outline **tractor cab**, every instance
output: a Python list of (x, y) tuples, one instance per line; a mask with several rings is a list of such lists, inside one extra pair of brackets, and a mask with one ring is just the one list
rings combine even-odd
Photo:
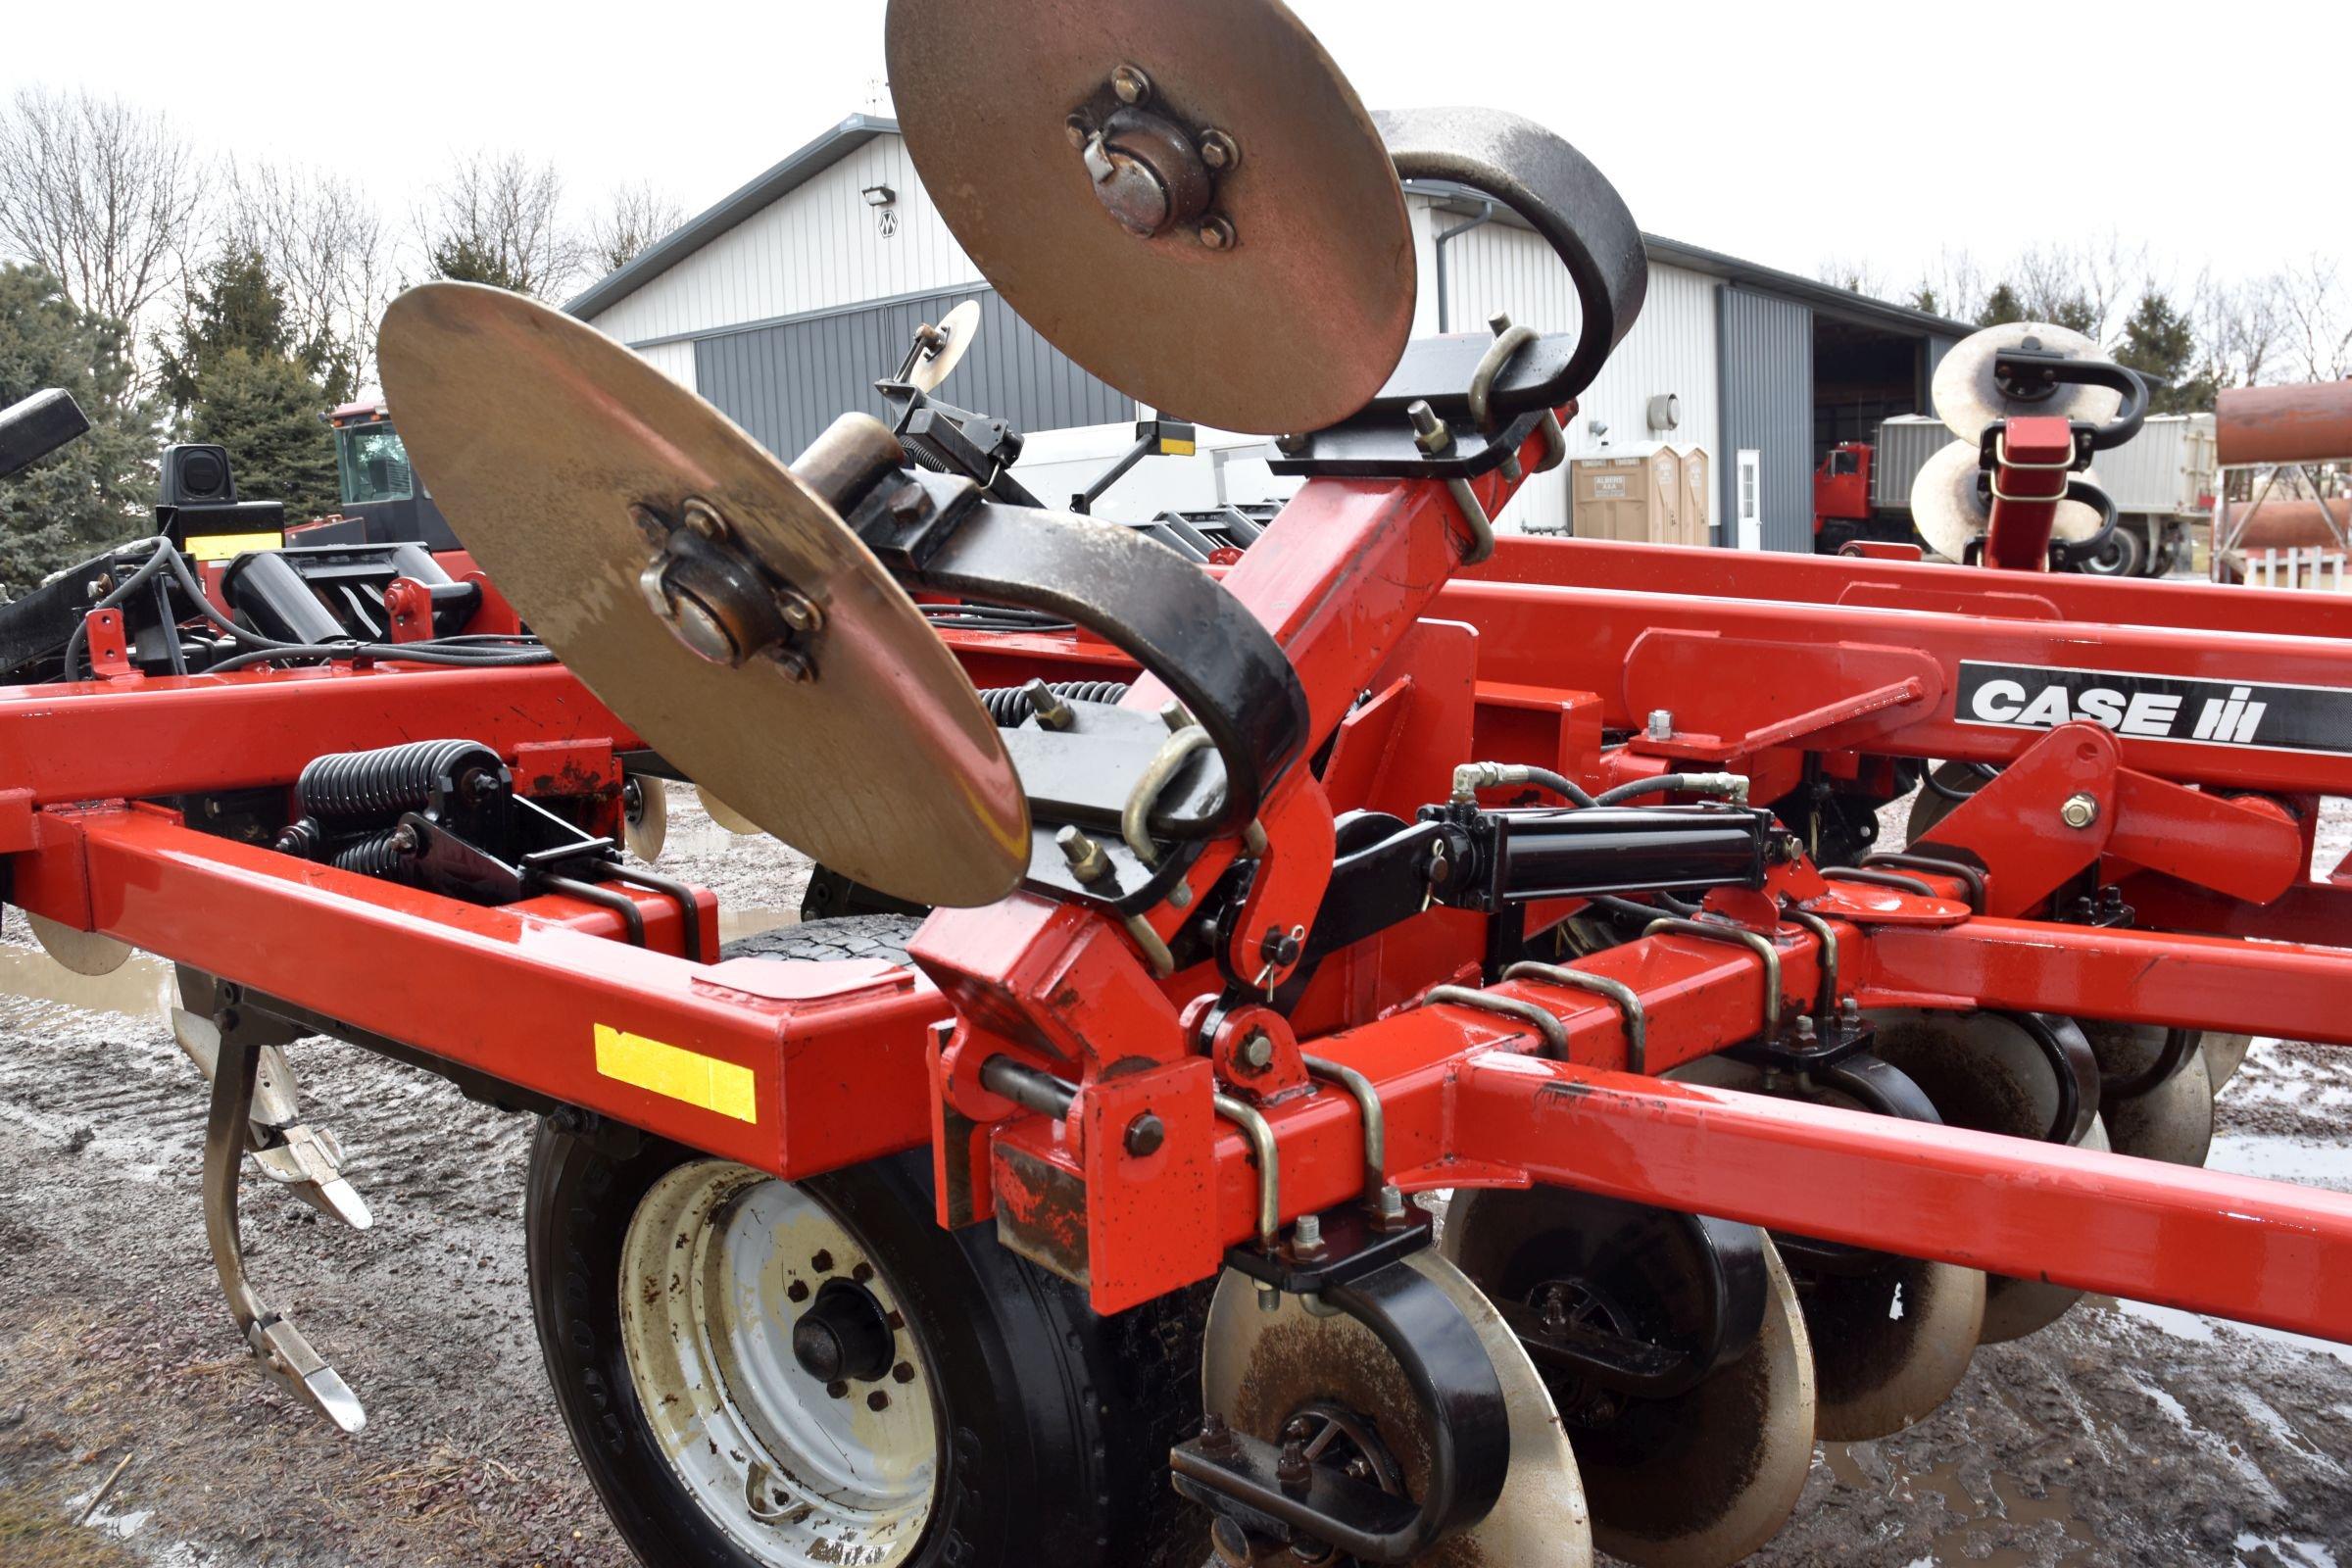
[(338, 407), (327, 416), (335, 432), (340, 494), (338, 515), (288, 530), (302, 544), (419, 544), (429, 550), (449, 551), (461, 548), (441, 511), (414, 471), (403, 441), (380, 399), (368, 399)]

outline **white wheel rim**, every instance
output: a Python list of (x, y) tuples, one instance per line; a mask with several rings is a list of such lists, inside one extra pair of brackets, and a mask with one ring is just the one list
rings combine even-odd
[(910, 1329), (899, 1327), (893, 1372), (874, 1383), (850, 1382), (840, 1397), (803, 1369), (792, 1353), (792, 1327), (827, 1279), (854, 1280), (899, 1324), (903, 1297), (858, 1238), (807, 1190), (729, 1162), (704, 1159), (681, 1166), (660, 1179), (641, 1201), (624, 1238), (619, 1285), (622, 1344), (640, 1404), (655, 1440), (697, 1505), (743, 1550), (775, 1568), (891, 1568), (912, 1557), (933, 1511), (939, 1448), (932, 1375)]

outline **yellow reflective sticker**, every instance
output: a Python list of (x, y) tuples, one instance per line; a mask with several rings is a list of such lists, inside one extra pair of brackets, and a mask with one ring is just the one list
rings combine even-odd
[(756, 1076), (751, 1068), (601, 1024), (594, 1025), (596, 1067), (601, 1075), (750, 1124), (757, 1124)]
[(217, 562), (254, 551), (277, 550), (283, 547), (284, 539), (281, 531), (268, 531), (188, 537), (185, 547), (186, 553), (201, 562)]
[(1163, 437), (1158, 445), (1160, 455), (1181, 456), (1196, 455), (1197, 445), (1195, 441)]

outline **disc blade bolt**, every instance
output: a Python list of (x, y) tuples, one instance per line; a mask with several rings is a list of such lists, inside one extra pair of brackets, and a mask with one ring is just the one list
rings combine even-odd
[(1238, 243), (1238, 232), (1230, 220), (1221, 215), (1212, 215), (1200, 223), (1197, 232), (1199, 242), (1206, 249), (1217, 252), (1231, 251)]
[(1149, 77), (1141, 69), (1123, 63), (1114, 70), (1110, 78), (1111, 89), (1121, 103), (1133, 107), (1146, 103), (1152, 96), (1152, 86)]
[(1199, 153), (1203, 164), (1213, 171), (1226, 172), (1238, 165), (1241, 155), (1237, 143), (1224, 131), (1213, 127), (1202, 132), (1199, 142)]
[(1085, 114), (1074, 112), (1065, 119), (1065, 136), (1072, 149), (1082, 149), (1094, 134), (1095, 127)]
[(2063, 804), (2060, 812), (2062, 821), (2070, 828), (2080, 830), (2092, 826), (2098, 819), (2100, 812), (2098, 802), (2090, 794), (2079, 792), (2069, 797)]

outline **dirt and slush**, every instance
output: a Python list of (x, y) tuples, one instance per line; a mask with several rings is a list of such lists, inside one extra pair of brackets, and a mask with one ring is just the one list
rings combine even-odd
[[(358, 1438), (340, 1438), (274, 1390), (246, 1357), (215, 1286), (199, 1215), (202, 1081), (171, 1040), (161, 1009), (169, 969), (140, 956), (74, 1005), (14, 912), (0, 931), (0, 1568), (439, 1568), (630, 1565), (574, 1463), (541, 1373), (525, 1297), (520, 1206), (529, 1123), (469, 1102), (438, 1080), (326, 1041), (294, 1048), (310, 1119), (338, 1133), (377, 1223), (353, 1233), (248, 1176), (244, 1208), (251, 1265), (265, 1298), (285, 1309), (366, 1400), (370, 1421)], [(1821, 1447), (1796, 1517), (1755, 1562), (1768, 1568), (2242, 1564), (2249, 1568), (2352, 1568), (2352, 1349), (2094, 1298), (2051, 1329), (2019, 1344), (1984, 1348), (1948, 1405), (1895, 1440)], [(2262, 1041), (2221, 1098), (2213, 1166), (2352, 1192), (2352, 1053)], [(676, 791), (663, 870), (717, 889), (734, 934), (792, 919), (806, 867), (770, 841), (727, 836)]]

